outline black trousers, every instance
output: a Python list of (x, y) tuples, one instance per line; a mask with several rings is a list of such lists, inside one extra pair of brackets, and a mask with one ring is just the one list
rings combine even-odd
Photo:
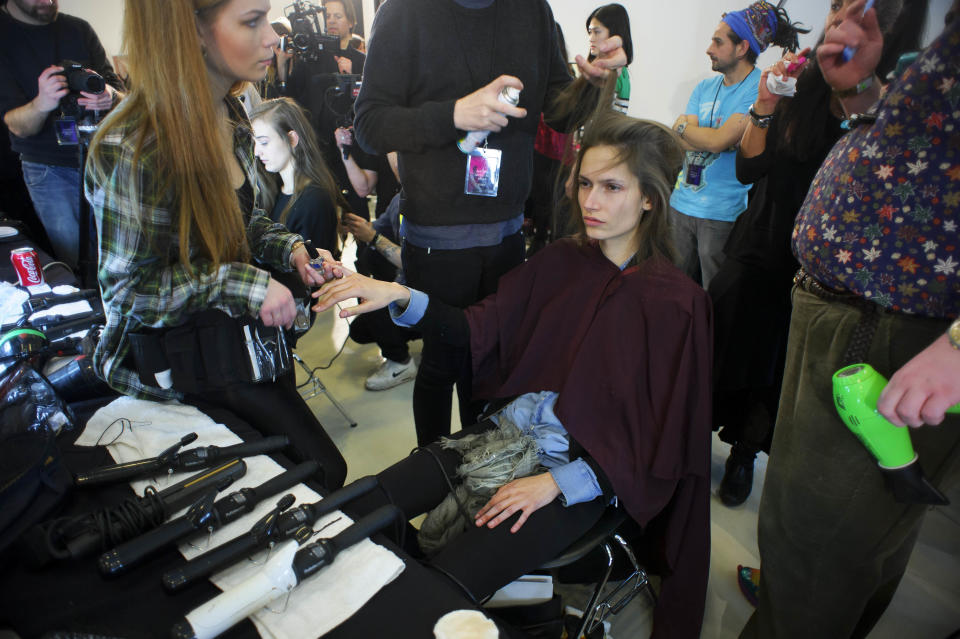
[[(421, 248), (405, 241), (403, 249), (403, 267), (408, 284), (452, 306), (464, 308), (495, 292), (500, 277), (524, 260), (524, 241), (520, 232), (502, 240), (500, 245), (457, 250), (433, 250)], [(450, 418), (453, 386), (457, 386), (461, 424), (465, 426), (475, 423), (482, 409), (482, 403), (472, 402), (469, 349), (442, 344), (425, 336), (421, 361), (414, 387), (413, 405), (418, 445), (424, 446), (450, 433)]]
[[(566, 507), (556, 500), (533, 513), (518, 532), (511, 534), (510, 529), (520, 515), (516, 514), (493, 529), (471, 527), (426, 563), (444, 574), (479, 601), (520, 576), (536, 569), (544, 563), (558, 555), (593, 526), (607, 508), (602, 499), (598, 499)], [(380, 489), (354, 501), (348, 509), (350, 516), (358, 517), (390, 502), (400, 508), (408, 520), (437, 507), (449, 491), (443, 472), (456, 484), (456, 468), (461, 462), (461, 455), (434, 442), (428, 446), (429, 450), (417, 449), (409, 456), (378, 474)], [(493, 422), (486, 420), (457, 432), (454, 439), (497, 426)]]
[(271, 383), (240, 383), (224, 388), (184, 397), (184, 402), (201, 409), (212, 406), (230, 410), (264, 436), (285, 435), (290, 439), (290, 445), (282, 451), (295, 463), (316, 459), (322, 466), (322, 484), (331, 491), (342, 486), (347, 473), (346, 462), (334, 443), (297, 391), (294, 372), (292, 371)]

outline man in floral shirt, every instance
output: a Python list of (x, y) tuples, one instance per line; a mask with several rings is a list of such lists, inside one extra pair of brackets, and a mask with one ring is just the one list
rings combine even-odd
[[(910, 432), (925, 473), (935, 485), (945, 485), (948, 474), (956, 475), (960, 444), (960, 418), (944, 416), (947, 407), (960, 401), (960, 322), (960, 229), (960, 19), (954, 19), (960, 0), (956, 0), (943, 33), (891, 86), (879, 104), (879, 80), (873, 75), (883, 46), (873, 9), (863, 14), (864, 0), (851, 3), (842, 24), (828, 31), (817, 53), (822, 72), (851, 119), (851, 131), (836, 144), (813, 182), (794, 229), (794, 251), (802, 267), (795, 293), (784, 385), (759, 516), (759, 539), (762, 564), (758, 607), (741, 637), (865, 637), (886, 608), (903, 575), (927, 506), (897, 502), (887, 488), (872, 456), (842, 424), (832, 403), (831, 374), (846, 364), (865, 361), (891, 380), (877, 404), (881, 413), (896, 425), (918, 427)], [(845, 45), (857, 51), (848, 63), (841, 60)]]

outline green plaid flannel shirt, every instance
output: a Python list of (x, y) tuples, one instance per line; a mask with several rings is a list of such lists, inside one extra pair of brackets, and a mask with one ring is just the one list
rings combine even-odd
[[(192, 255), (193, 273), (180, 265), (175, 193), (161, 189), (156, 177), (156, 147), (147, 145), (134, 166), (135, 140), (122, 130), (105, 137), (99, 149), (105, 159), (106, 177), (99, 183), (91, 170), (86, 172), (85, 191), (95, 217), (99, 242), (98, 278), (107, 322), (93, 358), (95, 370), (112, 388), (127, 395), (156, 400), (180, 399), (180, 392), (144, 385), (136, 371), (124, 365), (130, 348), (129, 334), (143, 330), (175, 327), (187, 321), (195, 312), (216, 307), (232, 316), (257, 315), (266, 294), (270, 273), (250, 263), (222, 263), (214, 272), (208, 259)], [(292, 245), (303, 238), (270, 220), (259, 208), (245, 214), (247, 237), (254, 261), (285, 271), (292, 270), (289, 264)], [(237, 122), (233, 139), (234, 151), (251, 185), (256, 185), (252, 133), (238, 101), (228, 97), (231, 115)], [(139, 200), (132, 199), (132, 184), (139, 186)]]

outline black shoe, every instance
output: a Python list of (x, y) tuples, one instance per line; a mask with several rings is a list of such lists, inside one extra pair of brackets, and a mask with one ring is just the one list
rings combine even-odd
[(722, 502), (729, 507), (737, 506), (743, 503), (749, 496), (752, 490), (754, 457), (745, 458), (731, 453), (726, 463), (725, 472), (721, 482), (718, 494)]

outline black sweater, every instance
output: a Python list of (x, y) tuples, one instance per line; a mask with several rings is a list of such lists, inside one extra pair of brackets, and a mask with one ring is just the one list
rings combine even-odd
[[(399, 151), (399, 168), (405, 196), (404, 215), (414, 223), (424, 225), (448, 225), (499, 222), (520, 214), (531, 185), (533, 146), (539, 115), (571, 80), (557, 43), (553, 15), (545, 0), (498, 0), (485, 9), (466, 9), (452, 0), (406, 0), (383, 4), (377, 14), (370, 39), (363, 83), (356, 105), (356, 131), (359, 144), (372, 153)], [(523, 120), (512, 119), (503, 131), (489, 135), (488, 146), (503, 151), (498, 197), (464, 195), (466, 157), (455, 144), (463, 134), (452, 123), (455, 100), (470, 94), (505, 73), (519, 78), (523, 84), (519, 106), (528, 110)]]
[[(113, 88), (120, 89), (121, 84), (107, 59), (105, 51), (91, 26), (84, 20), (60, 13), (53, 23), (46, 25), (30, 25), (17, 21), (5, 12), (0, 12), (0, 116), (31, 101), (38, 93), (38, 78), (43, 69), (66, 60), (75, 61), (98, 72)], [(78, 166), (78, 154), (76, 146), (58, 146), (53, 123), (59, 111), (55, 109), (48, 117), (42, 129), (36, 135), (24, 138), (10, 134), (12, 148), (27, 160), (45, 164), (68, 166)]]
[[(330, 196), (318, 187), (312, 185), (305, 188), (292, 206), (286, 219), (282, 223), (292, 232), (300, 235), (306, 240), (310, 240), (315, 248), (325, 249), (337, 256), (337, 224), (336, 209)], [(281, 214), (292, 196), (280, 193), (270, 214), (270, 218), (274, 221), (280, 222)]]

